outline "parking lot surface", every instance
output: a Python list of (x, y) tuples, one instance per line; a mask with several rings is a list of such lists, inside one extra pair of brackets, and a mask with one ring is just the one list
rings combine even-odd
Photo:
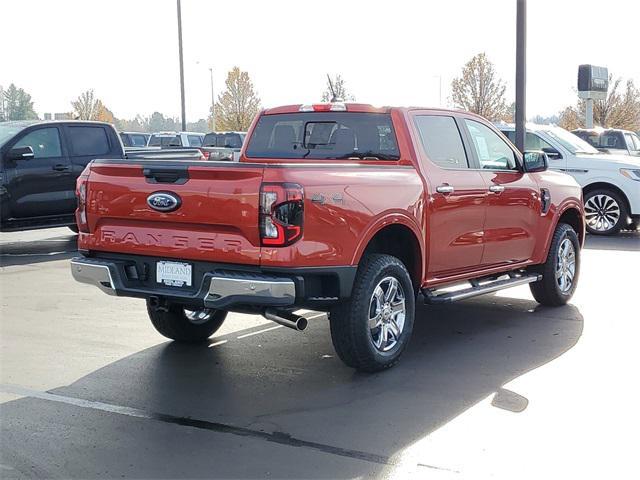
[(640, 351), (636, 348), (640, 333), (639, 296), (640, 232), (609, 238), (587, 238), (578, 290), (570, 306), (543, 309), (533, 301), (526, 286), (447, 306), (418, 306), (413, 339), (399, 364), (389, 371), (373, 375), (359, 374), (343, 365), (333, 351), (326, 315), (308, 311), (309, 328), (301, 334), (255, 316), (232, 314), (206, 346), (182, 346), (166, 340), (152, 329), (142, 300), (108, 297), (93, 287), (72, 281), (67, 261), (74, 255), (75, 237), (65, 229), (1, 234), (0, 402), (1, 436), (0, 478), (496, 478), (631, 478), (636, 471)]

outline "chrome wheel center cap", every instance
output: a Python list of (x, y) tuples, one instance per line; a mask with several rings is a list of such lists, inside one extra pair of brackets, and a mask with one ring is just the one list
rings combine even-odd
[(382, 313), (384, 320), (389, 320), (391, 316), (391, 307), (389, 303), (385, 303)]

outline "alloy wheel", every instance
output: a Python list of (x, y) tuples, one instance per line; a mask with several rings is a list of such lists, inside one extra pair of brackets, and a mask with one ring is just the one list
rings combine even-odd
[(556, 266), (556, 280), (560, 291), (564, 294), (568, 293), (572, 288), (576, 271), (576, 254), (574, 246), (571, 240), (566, 237), (561, 243), (558, 252)]
[(211, 309), (191, 310), (184, 308), (183, 310), (185, 316), (191, 324), (199, 325), (207, 322), (211, 317), (212, 312)]
[(388, 351), (394, 348), (399, 341), (404, 328), (406, 312), (405, 297), (402, 286), (398, 280), (394, 277), (385, 277), (379, 282), (374, 290), (370, 300), (368, 321), (371, 338), (376, 349), (382, 352)]
[(588, 226), (595, 231), (602, 232), (606, 232), (614, 228), (621, 216), (621, 210), (617, 201), (608, 195), (604, 194), (598, 194), (589, 198), (585, 203), (585, 216)]

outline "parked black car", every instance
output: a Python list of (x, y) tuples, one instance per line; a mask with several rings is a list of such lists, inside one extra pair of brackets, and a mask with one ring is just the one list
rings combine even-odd
[(9, 231), (64, 226), (75, 229), (74, 211), (76, 207), (75, 187), (77, 178), (89, 162), (96, 158), (124, 158), (123, 145), (114, 127), (108, 123), (77, 121), (17, 121), (0, 123), (0, 231)]

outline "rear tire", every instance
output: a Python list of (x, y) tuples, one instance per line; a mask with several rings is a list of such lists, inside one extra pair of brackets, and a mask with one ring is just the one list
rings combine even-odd
[(404, 264), (394, 256), (374, 254), (364, 258), (359, 266), (350, 299), (332, 309), (329, 316), (332, 341), (337, 354), (345, 364), (362, 372), (377, 372), (391, 367), (397, 362), (407, 345), (412, 333), (415, 311), (415, 295), (410, 276)]
[(560, 306), (566, 304), (571, 298), (577, 285), (580, 268), (580, 243), (577, 235), (571, 226), (561, 223), (557, 227), (554, 233), (546, 262), (537, 269), (538, 273), (542, 274), (542, 279), (530, 284), (530, 289), (536, 301), (544, 306)]
[(156, 309), (147, 299), (147, 310), (151, 321), (156, 330), (162, 335), (166, 337), (179, 342), (192, 343), (204, 342), (215, 332), (221, 327), (227, 315), (226, 311), (210, 309), (194, 310), (190, 310), (179, 304), (169, 304), (167, 311)]

